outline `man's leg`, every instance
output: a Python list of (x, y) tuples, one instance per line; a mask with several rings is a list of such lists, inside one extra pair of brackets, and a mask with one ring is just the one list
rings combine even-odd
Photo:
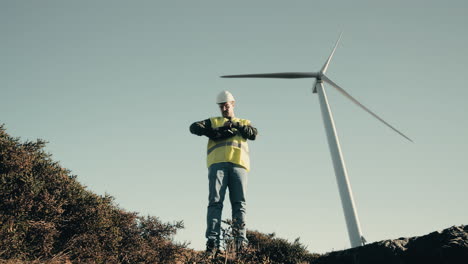
[(229, 191), (232, 210), (233, 229), (233, 233), (235, 240), (237, 248), (247, 245), (248, 241), (246, 235), (246, 203), (247, 181), (247, 172), (245, 168), (239, 166), (233, 165), (231, 173), (229, 179)]
[(206, 237), (208, 240), (207, 245), (207, 249), (212, 248), (218, 248), (220, 241), (221, 215), (222, 215), (223, 203), (228, 183), (228, 173), (226, 168), (225, 163), (217, 163), (210, 166), (208, 175), (209, 181), (209, 203), (207, 213), (207, 222)]

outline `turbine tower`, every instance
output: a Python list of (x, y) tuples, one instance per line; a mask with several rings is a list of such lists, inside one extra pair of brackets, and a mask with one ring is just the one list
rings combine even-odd
[(341, 38), (341, 33), (329, 57), (319, 72), (295, 72), (273, 73), (230, 75), (220, 76), (224, 78), (284, 78), (288, 79), (305, 78), (315, 78), (315, 81), (313, 93), (318, 93), (319, 101), (323, 120), (330, 150), (334, 169), (346, 222), (351, 247), (357, 247), (363, 245), (365, 241), (362, 234), (354, 200), (345, 164), (332, 114), (328, 101), (324, 86), (324, 82), (328, 84), (337, 90), (347, 98), (364, 110), (393, 130), (408, 140), (413, 142), (411, 139), (385, 121), (354, 98), (342, 88), (328, 78), (325, 74)]

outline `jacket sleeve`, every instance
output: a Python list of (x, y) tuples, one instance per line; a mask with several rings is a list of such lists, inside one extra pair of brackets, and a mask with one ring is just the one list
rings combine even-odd
[(204, 136), (202, 135), (208, 136), (208, 135), (212, 130), (211, 121), (210, 119), (206, 119), (206, 120), (195, 122), (190, 126), (190, 131), (191, 133), (199, 136)]
[(243, 138), (244, 137), (245, 139), (254, 140), (255, 140), (258, 133), (257, 129), (249, 124), (250, 125), (240, 126), (237, 128)]

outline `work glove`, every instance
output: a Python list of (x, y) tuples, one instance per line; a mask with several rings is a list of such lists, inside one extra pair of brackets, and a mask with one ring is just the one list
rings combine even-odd
[(225, 126), (222, 127), (210, 129), (212, 130), (207, 133), (207, 135), (208, 137), (213, 140), (220, 140), (228, 138), (234, 136), (236, 133), (232, 131), (229, 127)]
[(232, 128), (234, 128), (239, 129), (241, 126), (239, 122), (231, 122), (232, 126)]
[(233, 122), (229, 120), (230, 121), (227, 121), (225, 122), (223, 127), (234, 128), (239, 129), (241, 126), (239, 122)]
[(224, 129), (222, 130), (221, 131), (221, 132), (223, 136), (223, 138), (228, 138), (236, 135), (236, 133), (231, 129)]

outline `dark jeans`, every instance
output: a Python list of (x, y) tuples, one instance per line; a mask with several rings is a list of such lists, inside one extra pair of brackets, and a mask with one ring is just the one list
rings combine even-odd
[(224, 200), (227, 188), (229, 188), (229, 196), (232, 208), (233, 231), (233, 235), (237, 243), (247, 243), (245, 222), (246, 216), (246, 200), (247, 178), (247, 172), (244, 167), (227, 162), (213, 164), (209, 168), (209, 172), (208, 176), (209, 180), (209, 202), (207, 216), (207, 222), (206, 239), (215, 241), (215, 245), (219, 245), (220, 234), (221, 230), (221, 219)]

